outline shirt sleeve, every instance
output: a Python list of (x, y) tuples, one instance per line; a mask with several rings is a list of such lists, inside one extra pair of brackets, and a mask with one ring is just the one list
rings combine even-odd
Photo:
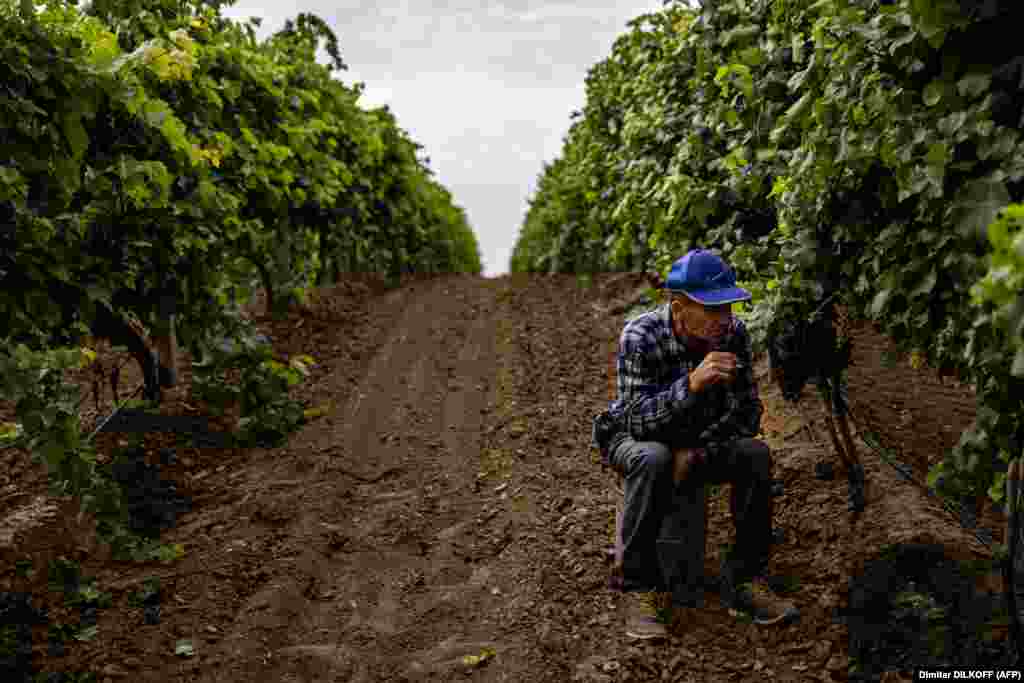
[(666, 388), (656, 384), (659, 364), (657, 345), (630, 338), (628, 330), (623, 332), (618, 357), (618, 392), (626, 431), (637, 441), (651, 440), (671, 442), (675, 434), (690, 428), (698, 417), (696, 413), (697, 396), (689, 391), (688, 375), (684, 375)]
[(721, 418), (711, 424), (702, 434), (701, 441), (708, 442), (722, 443), (738, 438), (752, 438), (760, 432), (760, 425), (763, 412), (763, 405), (760, 399), (756, 382), (753, 375), (751, 342), (744, 325), (739, 321), (732, 346), (738, 362), (743, 366), (737, 374), (737, 378), (731, 387), (727, 408)]

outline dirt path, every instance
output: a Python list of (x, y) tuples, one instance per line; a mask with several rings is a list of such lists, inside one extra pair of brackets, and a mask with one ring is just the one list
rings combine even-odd
[[(399, 290), (373, 296), (366, 289), (338, 287), (324, 293), (324, 304), (280, 322), (256, 319), (281, 355), (309, 353), (322, 363), (300, 393), (314, 406), (333, 401), (334, 410), (307, 425), (282, 448), (231, 451), (184, 449), (180, 464), (166, 469), (193, 498), (193, 509), (163, 540), (184, 543), (187, 556), (172, 565), (134, 566), (109, 562), (65, 516), (42, 519), (4, 551), (4, 590), (27, 590), (46, 603), (45, 585), (14, 580), (8, 559), (73, 556), (114, 602), (99, 613), (97, 639), (71, 645), (63, 658), (46, 657), (44, 634), (37, 661), (45, 670), (92, 669), (104, 680), (235, 682), (250, 681), (642, 681), (843, 680), (846, 669), (846, 632), (832, 617), (851, 576), (887, 542), (934, 541), (961, 548), (963, 557), (981, 557), (984, 550), (893, 473), (865, 455), (872, 484), (866, 518), (854, 525), (845, 511), (845, 481), (817, 482), (810, 473), (825, 451), (797, 434), (800, 419), (762, 379), (766, 411), (762, 436), (775, 452), (775, 475), (787, 488), (776, 504), (776, 524), (788, 534), (773, 556), (773, 570), (802, 581), (793, 598), (804, 616), (798, 625), (780, 629), (738, 624), (710, 593), (705, 608), (682, 613), (666, 646), (632, 646), (622, 639), (622, 595), (607, 590), (606, 548), (611, 540), (615, 500), (611, 474), (601, 470), (590, 447), (590, 418), (607, 400), (606, 356), (623, 320), (594, 311), (602, 287), (582, 288), (569, 276), (513, 276), (490, 280), (466, 276), (414, 282)], [(725, 490), (711, 500), (708, 569), (712, 573), (732, 531)], [(127, 599), (148, 575), (163, 579), (161, 623), (149, 625)], [(0, 498), (0, 514), (7, 517), (41, 485), (38, 475), (23, 467), (19, 498)], [(169, 414), (186, 414), (188, 370), (163, 407)], [(174, 656), (180, 640), (191, 641), (193, 657)], [(468, 665), (463, 657), (489, 653), (480, 665)], [(52, 594), (51, 618), (65, 614)]]
[(254, 545), (280, 538), (261, 568), (268, 575), (237, 608), (237, 617), (207, 656), (223, 665), (202, 670), (198, 680), (381, 680), (394, 677), (400, 666), (431, 658), (429, 650), (449, 635), (482, 636), (465, 627), (461, 606), (483, 603), (491, 597), (460, 549), (473, 538), (458, 522), (477, 515), (482, 503), (472, 490), (480, 457), (481, 409), (491, 402), (494, 368), (493, 287), (459, 287), (455, 292), (438, 283), (388, 298), (379, 314), (382, 325), (374, 325), (378, 343), (365, 367), (365, 377), (348, 403), (314, 430), (301, 432), (272, 467), (249, 472), (239, 486), (244, 490), (258, 486), (238, 517), (270, 517), (271, 525), (259, 524), (234, 532)]

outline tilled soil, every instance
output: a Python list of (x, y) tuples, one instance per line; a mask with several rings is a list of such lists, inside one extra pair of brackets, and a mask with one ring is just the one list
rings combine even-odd
[[(608, 590), (607, 550), (614, 530), (615, 480), (590, 447), (591, 419), (608, 401), (608, 355), (625, 322), (615, 303), (642, 280), (601, 274), (587, 287), (571, 276), (515, 275), (493, 279), (465, 276), (409, 280), (390, 293), (356, 282), (323, 289), (316, 303), (277, 322), (261, 314), (262, 296), (248, 310), (279, 356), (312, 355), (320, 365), (295, 393), (310, 406), (332, 406), (277, 449), (178, 449), (179, 461), (161, 468), (192, 500), (191, 510), (161, 539), (185, 546), (185, 557), (168, 565), (112, 562), (71, 500), (52, 500), (45, 495), (45, 475), (21, 452), (9, 452), (0, 490), (0, 590), (29, 592), (52, 620), (75, 622), (77, 617), (47, 585), (45, 570), (27, 578), (16, 576), (14, 562), (28, 557), (40, 569), (57, 556), (76, 560), (113, 603), (99, 612), (95, 639), (69, 643), (63, 657), (47, 654), (45, 625), (34, 630), (34, 664), (42, 671), (95, 671), (101, 680), (172, 681), (677, 681), (846, 680), (849, 636), (835, 609), (845, 607), (850, 581), (889, 543), (935, 543), (957, 560), (987, 557), (986, 549), (866, 449), (860, 451), (869, 477), (867, 511), (857, 520), (846, 511), (846, 479), (815, 480), (814, 462), (832, 457), (827, 442), (813, 443), (800, 428), (804, 417), (768, 382), (765, 359), (756, 367), (766, 412), (760, 435), (773, 449), (774, 477), (785, 483), (774, 523), (786, 536), (774, 550), (771, 571), (800, 581), (791, 598), (803, 614), (795, 625), (765, 628), (736, 621), (710, 592), (704, 607), (678, 611), (668, 643), (634, 646), (623, 637), (624, 595)], [(726, 486), (710, 500), (706, 573), (714, 575), (723, 547), (733, 539)], [(163, 414), (196, 415), (203, 411), (189, 398), (190, 357), (181, 353), (179, 385), (164, 394)], [(127, 599), (152, 576), (161, 578), (161, 616), (151, 625)], [(174, 437), (149, 434), (145, 446), (154, 453)], [(101, 434), (100, 452), (110, 452), (122, 435)], [(804, 412), (820, 421), (822, 407), (809, 399)], [(139, 376), (132, 366), (125, 376), (130, 394)], [(183, 639), (192, 645), (192, 656), (174, 653)], [(0, 419), (11, 419), (11, 406), (2, 404)]]

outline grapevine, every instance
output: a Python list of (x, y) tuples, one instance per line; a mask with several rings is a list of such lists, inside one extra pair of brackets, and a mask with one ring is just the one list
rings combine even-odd
[[(344, 67), (337, 38), (321, 18), (303, 13), (267, 40), (257, 41), (252, 26), (221, 18), (218, 2), (163, 0), (143, 5), (117, 0), (96, 0), (83, 8), (53, 1), (33, 12), (33, 3), (0, 0), (0, 119), (0, 147), (0, 317), (5, 321), (0, 359), (0, 395), (17, 405), (18, 424), (3, 426), (4, 445), (21, 444), (49, 468), (55, 490), (80, 496), (86, 509), (96, 512), (101, 536), (138, 556), (176, 554), (132, 535), (115, 482), (98, 472), (90, 439), (81, 437), (79, 408), (61, 374), (81, 362), (85, 333), (112, 334), (104, 319), (138, 319), (140, 329), (176, 334), (196, 358), (209, 358), (222, 333), (239, 340), (245, 336), (228, 297), (250, 298), (257, 283), (266, 290), (272, 310), (302, 298), (307, 289), (348, 272), (481, 272), (479, 249), (465, 213), (416, 156), (417, 147), (386, 108), (366, 111), (356, 105), (363, 85), (348, 87), (331, 75)], [(249, 387), (260, 387), (259, 405), (246, 405), (247, 419), (264, 431), (248, 435), (255, 441), (275, 441), (295, 428), (304, 411), (286, 392), (304, 373), (294, 367), (279, 366), (248, 349), (255, 362), (244, 373)], [(147, 366), (149, 397), (159, 400), (157, 380)], [(332, 58), (328, 66), (315, 61), (321, 44)]]
[(928, 485), (959, 499), (986, 494), (998, 500), (1006, 460), (1020, 453), (1024, 364), (1024, 272), (1019, 202), (1024, 201), (1024, 61), (1015, 51), (1010, 31), (1024, 16), (1020, 3), (941, 0), (723, 1), (693, 9), (676, 2), (637, 19), (586, 77), (586, 106), (575, 114), (561, 154), (542, 170), (514, 251), (512, 271), (667, 270), (671, 262), (695, 246), (713, 249), (735, 266), (739, 280), (755, 292), (754, 304), (744, 309), (756, 350), (765, 350), (771, 328), (807, 318), (829, 292), (839, 291), (852, 317), (874, 321), (920, 369), (932, 368), (978, 388), (977, 420), (928, 475)]

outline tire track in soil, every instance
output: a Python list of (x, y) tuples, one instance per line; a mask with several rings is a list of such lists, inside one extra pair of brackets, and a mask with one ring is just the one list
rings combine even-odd
[[(317, 499), (303, 497), (291, 523), (280, 531), (287, 540), (275, 552), (279, 559), (295, 557), (296, 571), (273, 570), (276, 580), (252, 596), (240, 611), (262, 628), (250, 630), (234, 645), (237, 661), (200, 680), (361, 681), (393, 680), (408, 668), (415, 679), (417, 668), (430, 679), (463, 654), (480, 651), (479, 635), (468, 632), (474, 609), (490, 598), (473, 566), (476, 544), (471, 520), (481, 504), (472, 486), (479, 468), (481, 427), (490, 403), (495, 364), (496, 287), (471, 279), (433, 283), (420, 290), (404, 290), (408, 301), (390, 336), (372, 357), (365, 378), (346, 406), (343, 423), (331, 433), (331, 443), (312, 469), (317, 472)], [(239, 619), (238, 631), (250, 629), (250, 619)], [(465, 632), (462, 645), (449, 638)], [(366, 479), (384, 476), (372, 484), (348, 475)]]

